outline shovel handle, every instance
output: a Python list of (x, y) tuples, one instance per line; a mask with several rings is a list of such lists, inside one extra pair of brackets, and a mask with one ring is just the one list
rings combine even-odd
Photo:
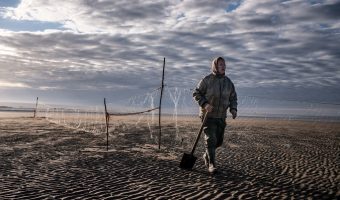
[[(200, 136), (203, 130), (203, 128), (206, 122), (208, 113), (207, 110), (204, 114), (203, 120), (198, 134), (197, 136), (194, 144), (191, 151), (191, 155), (193, 155), (195, 151), (197, 144), (200, 138)], [(210, 103), (213, 104), (214, 100), (214, 96), (213, 96)]]

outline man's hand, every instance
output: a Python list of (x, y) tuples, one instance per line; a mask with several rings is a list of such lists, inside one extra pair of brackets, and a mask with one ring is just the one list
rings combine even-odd
[(232, 114), (232, 118), (235, 119), (237, 116), (237, 111), (235, 109), (231, 109), (230, 112)]
[(211, 106), (211, 105), (207, 103), (204, 107), (204, 109), (208, 112), (212, 112), (213, 108), (213, 106)]

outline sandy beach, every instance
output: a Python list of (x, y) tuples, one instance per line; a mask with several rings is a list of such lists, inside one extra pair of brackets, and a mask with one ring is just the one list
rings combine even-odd
[[(220, 171), (214, 175), (209, 175), (202, 160), (202, 139), (195, 155), (198, 157), (193, 171), (180, 170), (179, 165), (183, 152), (189, 148), (199, 121), (185, 121), (186, 125), (181, 123), (182, 147), (175, 142), (171, 143), (171, 139), (164, 128), (164, 146), (159, 150), (155, 139), (150, 140), (150, 134), (147, 130), (131, 127), (125, 132), (116, 127), (115, 132), (111, 133), (109, 151), (106, 151), (106, 133), (96, 134), (72, 129), (50, 122), (43, 118), (19, 117), (21, 118), (0, 118), (0, 199), (335, 199), (340, 197), (339, 155), (340, 151), (340, 123), (267, 120), (259, 119), (240, 119), (228, 122), (224, 143), (217, 153), (217, 164)], [(183, 127), (188, 127), (189, 131), (184, 131)]]

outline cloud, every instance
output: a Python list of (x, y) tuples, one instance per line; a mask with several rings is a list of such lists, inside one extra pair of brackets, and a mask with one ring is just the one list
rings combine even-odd
[(3, 15), (8, 18), (20, 20), (36, 20), (63, 23), (64, 27), (75, 31), (86, 32), (104, 32), (117, 33), (142, 32), (156, 30), (158, 25), (167, 17), (167, 11), (165, 8), (170, 4), (166, 1), (142, 1), (138, 0), (128, 1), (112, 1), (104, 0), (86, 1), (82, 0), (68, 1), (55, 1), (33, 0), (22, 0), (18, 7), (14, 8), (7, 8), (7, 12)]
[(110, 93), (120, 93), (120, 99), (159, 87), (163, 56), (167, 58), (166, 69), (166, 84), (173, 86), (180, 86), (184, 88), (193, 88), (201, 77), (209, 73), (211, 60), (217, 56), (224, 56), (227, 61), (227, 72), (239, 89), (257, 87), (278, 88), (282, 87), (337, 88), (340, 83), (339, 71), (340, 55), (338, 44), (340, 40), (339, 1), (330, 0), (313, 3), (306, 1), (273, 1), (265, 0), (253, 1), (249, 0), (241, 1), (195, 1), (191, 0), (177, 1), (85, 1), (81, 0), (56, 2), (39, 0), (29, 1), (24, 0), (15, 8), (4, 8), (0, 13), (5, 19), (20, 20), (31, 20), (57, 23), (62, 25), (61, 29), (38, 31), (14, 31), (2, 29), (0, 33), (0, 73), (0, 80), (9, 83), (19, 82), (30, 88), (47, 92), (61, 90)]
[(0, 81), (0, 88), (29, 88), (29, 86), (23, 83), (17, 82), (12, 82)]

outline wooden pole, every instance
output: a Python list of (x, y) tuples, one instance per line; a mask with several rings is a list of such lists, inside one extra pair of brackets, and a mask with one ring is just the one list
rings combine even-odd
[(107, 152), (108, 150), (108, 142), (109, 130), (108, 132), (109, 124), (109, 115), (107, 111), (106, 100), (104, 97), (104, 102), (105, 112), (106, 126), (107, 140), (106, 147), (107, 145)]
[(37, 96), (36, 102), (36, 106), (34, 112), (34, 117), (35, 119), (36, 115), (38, 104), (38, 98)]
[(159, 104), (159, 150), (161, 147), (161, 110), (162, 100), (164, 85), (164, 79), (165, 63), (165, 59), (164, 57), (163, 66), (162, 78), (161, 87), (161, 92)]

